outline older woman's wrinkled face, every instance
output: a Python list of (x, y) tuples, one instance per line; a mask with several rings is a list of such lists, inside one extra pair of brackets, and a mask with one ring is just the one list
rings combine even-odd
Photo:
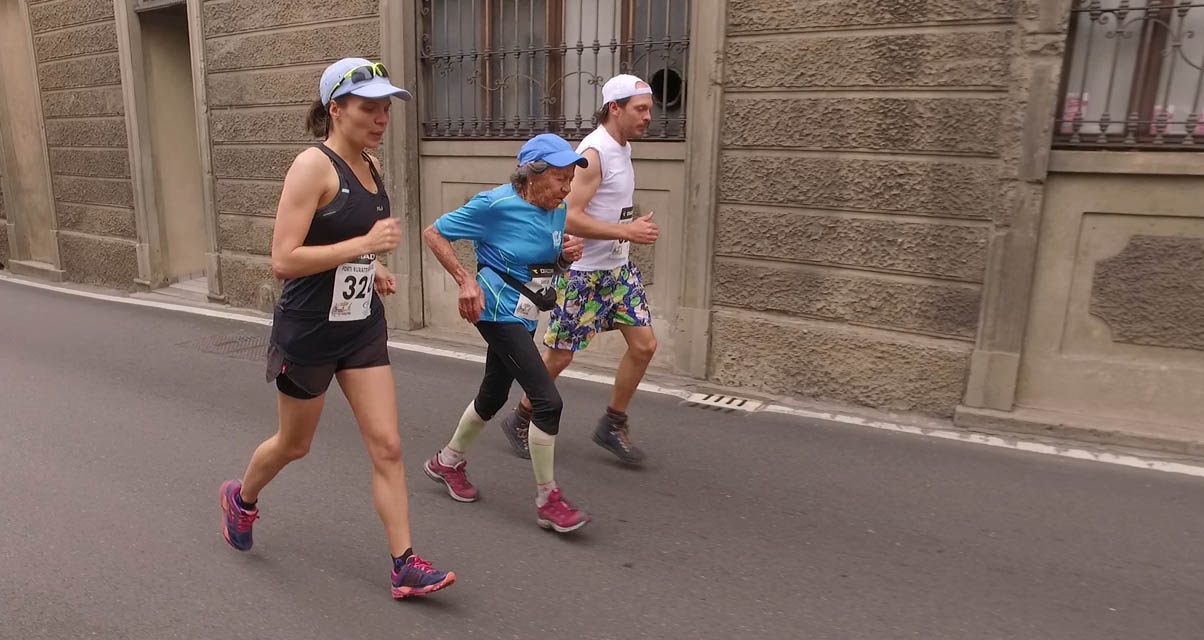
[(576, 164), (561, 168), (550, 167), (541, 173), (530, 175), (527, 192), (524, 197), (534, 205), (546, 210), (555, 209), (570, 192), (573, 178), (575, 174)]

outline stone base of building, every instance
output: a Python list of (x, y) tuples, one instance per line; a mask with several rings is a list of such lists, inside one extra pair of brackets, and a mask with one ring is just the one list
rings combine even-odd
[(66, 278), (64, 271), (56, 268), (50, 264), (35, 261), (15, 260), (11, 260), (6, 263), (7, 268), (17, 275), (58, 283), (64, 282)]
[(955, 427), (1005, 436), (1028, 435), (1053, 438), (1057, 440), (1099, 444), (1111, 447), (1127, 447), (1170, 454), (1197, 457), (1204, 457), (1204, 429), (1193, 429), (1177, 426), (1062, 413), (1037, 409), (1019, 408), (1012, 411), (1001, 411), (963, 406), (957, 406), (954, 418)]

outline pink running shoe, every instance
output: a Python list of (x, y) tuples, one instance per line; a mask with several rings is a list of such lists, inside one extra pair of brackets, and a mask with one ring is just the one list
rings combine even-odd
[(556, 489), (551, 492), (545, 505), (537, 508), (537, 524), (544, 529), (551, 529), (561, 533), (568, 533), (581, 528), (590, 521), (590, 517), (582, 511), (574, 507), (564, 499), (560, 490)]
[(253, 546), (252, 527), (253, 522), (259, 518), (259, 509), (245, 510), (239, 506), (236, 498), (241, 488), (241, 483), (236, 480), (229, 480), (222, 484), (219, 493), (219, 503), (222, 513), (222, 535), (230, 546), (240, 551), (247, 551)]
[(455, 500), (461, 502), (475, 502), (479, 496), (478, 490), (468, 479), (466, 473), (466, 460), (461, 460), (458, 464), (451, 466), (444, 465), (440, 462), (438, 452), (424, 464), (424, 471), (429, 478), (445, 485), (450, 496)]
[(454, 583), (456, 578), (454, 572), (444, 572), (434, 569), (431, 564), (416, 555), (411, 555), (402, 566), (395, 565), (391, 573), (391, 591), (393, 598), (398, 599), (425, 595), (442, 589)]

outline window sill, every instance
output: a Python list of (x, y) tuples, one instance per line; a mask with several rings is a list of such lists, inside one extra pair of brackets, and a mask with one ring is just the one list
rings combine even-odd
[[(420, 144), (420, 154), (424, 156), (481, 157), (514, 157), (523, 141), (496, 140), (492, 141), (474, 140), (422, 140)], [(632, 160), (684, 160), (686, 156), (686, 142), (648, 141), (632, 140)]]
[(1049, 173), (1094, 173), (1111, 174), (1204, 176), (1204, 154), (1193, 152), (1166, 152), (1148, 153), (1129, 151), (1122, 152), (1101, 150), (1093, 151), (1081, 151), (1053, 150), (1050, 157)]

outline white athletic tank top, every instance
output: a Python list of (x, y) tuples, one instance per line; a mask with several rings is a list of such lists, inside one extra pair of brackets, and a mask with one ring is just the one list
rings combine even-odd
[[(585, 138), (576, 149), (578, 155), (589, 149), (595, 149), (601, 161), (601, 182), (594, 196), (585, 206), (585, 213), (593, 218), (606, 223), (630, 223), (633, 218), (633, 201), (635, 185), (635, 177), (631, 159), (631, 144), (620, 146), (603, 126), (599, 126)], [(628, 241), (588, 239), (584, 241), (583, 257), (571, 266), (576, 270), (586, 271), (615, 269), (627, 264), (631, 245)]]

